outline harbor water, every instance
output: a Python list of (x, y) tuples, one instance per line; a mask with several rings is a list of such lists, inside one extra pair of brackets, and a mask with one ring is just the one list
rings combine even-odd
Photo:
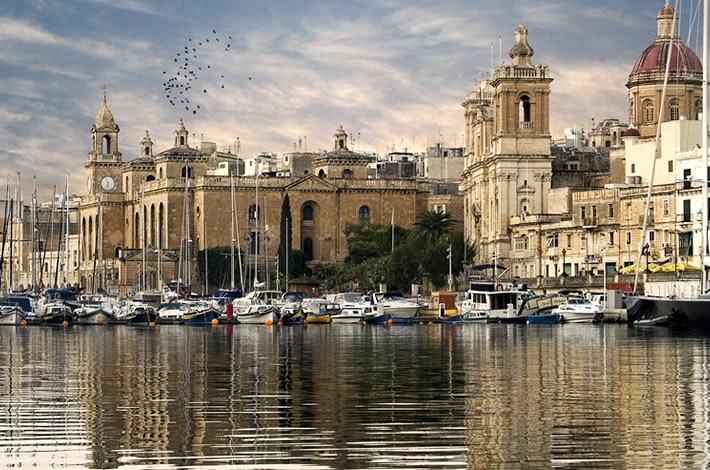
[(304, 469), (407, 468), (535, 469), (540, 468), (708, 468), (710, 455), (710, 337), (664, 329), (591, 324), (540, 326), (470, 324), (356, 325), (285, 327), (250, 325), (132, 327), (124, 325), (81, 327), (1, 327), (0, 341), (0, 467), (45, 468), (300, 468)]

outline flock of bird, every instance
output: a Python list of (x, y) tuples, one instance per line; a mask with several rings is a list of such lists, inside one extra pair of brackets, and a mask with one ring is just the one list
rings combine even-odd
[(163, 71), (164, 79), (163, 85), (166, 98), (171, 105), (177, 107), (184, 106), (185, 110), (195, 115), (203, 108), (199, 103), (201, 99), (197, 97), (205, 94), (215, 85), (218, 90), (225, 89), (224, 75), (217, 72), (212, 64), (205, 63), (201, 58), (209, 54), (214, 58), (216, 54), (210, 52), (227, 53), (231, 51), (232, 36), (219, 38), (215, 29), (210, 36), (204, 39), (196, 39), (188, 38), (188, 42), (180, 52), (174, 57), (174, 64), (178, 67), (171, 76), (167, 70)]

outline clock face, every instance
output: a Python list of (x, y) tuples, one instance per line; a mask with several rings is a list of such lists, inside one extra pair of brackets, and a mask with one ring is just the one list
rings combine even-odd
[(108, 175), (101, 177), (100, 183), (101, 189), (105, 191), (113, 191), (116, 187), (116, 181), (112, 176)]

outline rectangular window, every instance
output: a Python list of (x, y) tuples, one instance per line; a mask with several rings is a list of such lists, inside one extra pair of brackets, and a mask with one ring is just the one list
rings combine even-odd
[(631, 245), (632, 241), (632, 235), (631, 231), (627, 231), (626, 234), (626, 245)]
[(635, 164), (632, 163), (631, 166), (631, 173), (635, 173), (635, 168), (636, 170)]
[(582, 222), (586, 217), (586, 210), (585, 206), (581, 206), (581, 216)]
[(610, 203), (609, 205), (608, 203), (608, 217), (611, 219), (615, 218), (614, 217), (614, 204)]
[(668, 163), (668, 172), (671, 173), (673, 172), (673, 160), (669, 160)]
[(684, 232), (678, 234), (679, 247), (678, 254), (681, 256), (693, 256), (693, 251), (692, 240), (693, 232)]
[(664, 216), (668, 216), (670, 212), (670, 211), (669, 199), (667, 198), (664, 199), (663, 200), (663, 214)]
[(573, 235), (569, 234), (567, 236), (567, 248), (571, 248), (572, 244), (572, 236)]
[(595, 219), (596, 219), (597, 215), (597, 209), (596, 205), (593, 205), (592, 208), (592, 218)]
[(609, 232), (609, 237), (608, 242), (609, 240), (609, 245), (612, 246), (614, 245), (614, 232)]
[(648, 241), (651, 246), (654, 246), (655, 242), (655, 231), (649, 231), (648, 236)]
[(683, 201), (683, 207), (682, 222), (691, 222), (691, 201), (690, 199), (686, 199), (684, 200)]
[(691, 169), (684, 169), (683, 172), (683, 189), (690, 189), (691, 187)]

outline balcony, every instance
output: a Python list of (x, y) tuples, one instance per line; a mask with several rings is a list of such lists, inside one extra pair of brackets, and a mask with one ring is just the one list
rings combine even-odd
[(586, 228), (592, 228), (597, 226), (598, 221), (597, 217), (585, 217), (583, 220), (583, 227)]
[(523, 121), (517, 123), (517, 128), (520, 129), (534, 129), (534, 123), (530, 121)]
[(691, 213), (678, 213), (680, 214), (676, 214), (676, 222), (679, 223), (691, 223), (693, 222)]

